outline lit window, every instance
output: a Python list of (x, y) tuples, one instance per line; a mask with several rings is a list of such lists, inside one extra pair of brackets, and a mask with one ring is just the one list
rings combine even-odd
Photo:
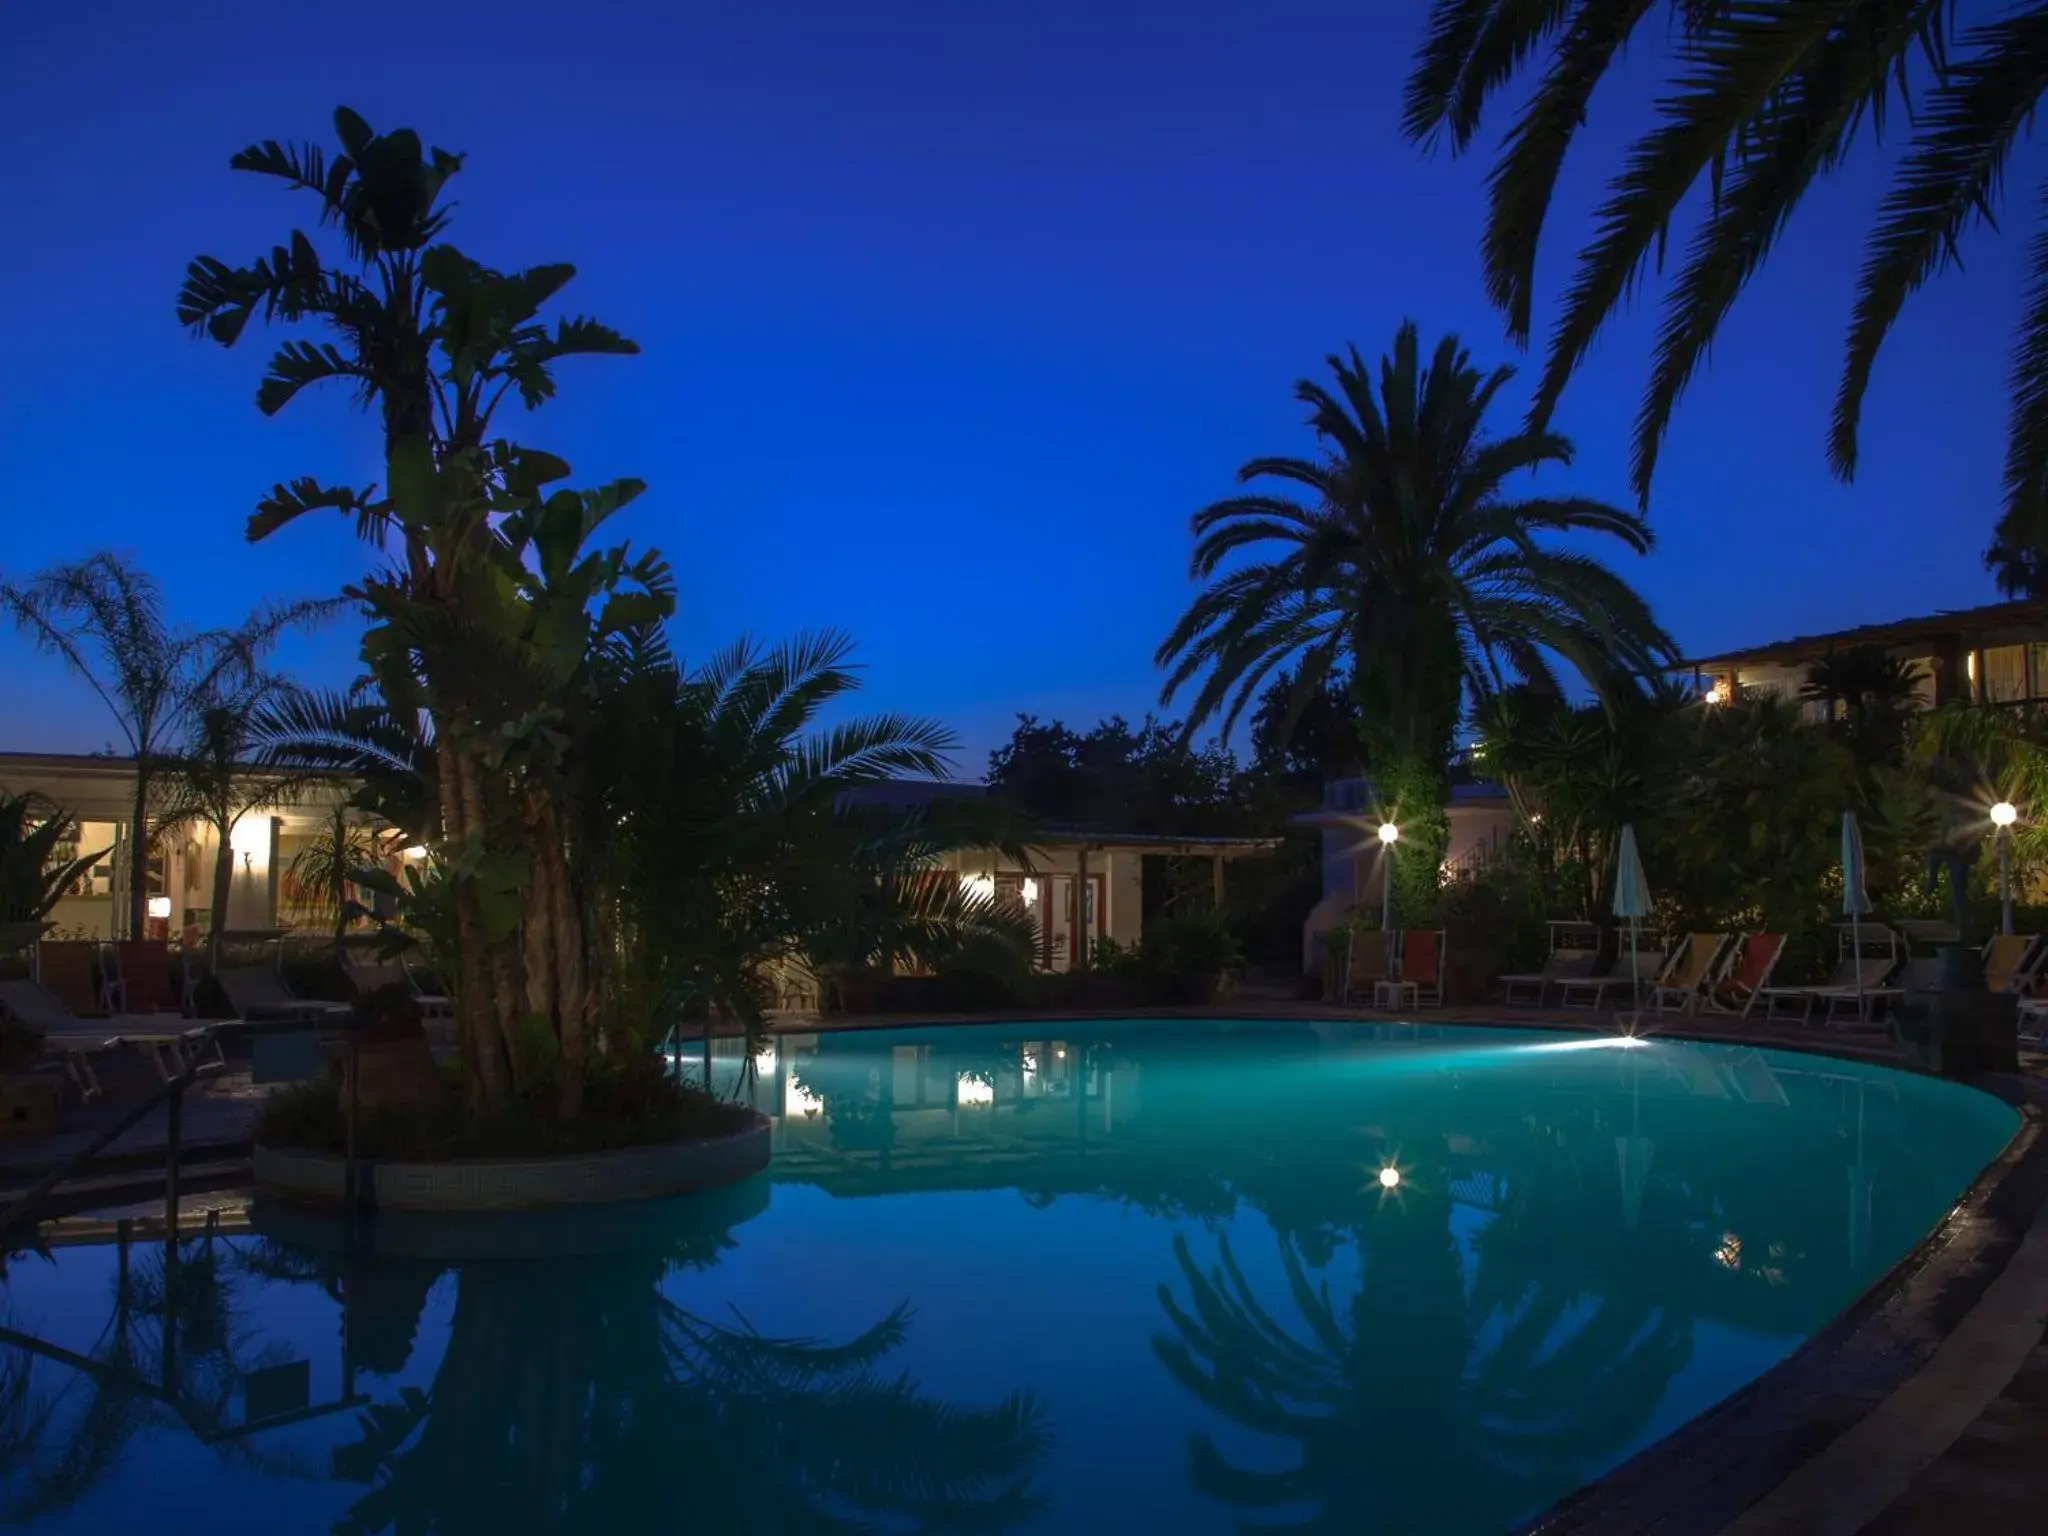
[(1984, 701), (1992, 703), (2018, 703), (2027, 698), (2026, 648), (2018, 644), (1988, 648), (1984, 652)]

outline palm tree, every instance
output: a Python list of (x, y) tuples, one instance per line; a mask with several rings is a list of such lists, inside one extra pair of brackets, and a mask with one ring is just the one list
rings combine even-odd
[(1606, 924), (1620, 830), (1629, 823), (1658, 840), (1657, 817), (1669, 806), (1686, 759), (1686, 718), (1699, 708), (1663, 682), (1642, 694), (1615, 691), (1606, 702), (1576, 706), (1553, 692), (1512, 689), (1484, 702), (1477, 714), (1479, 741), (1475, 754), (1488, 777), (1506, 788), (1525, 837), (1540, 857), (1546, 876), (1569, 889), (1564, 910)]
[(690, 1528), (708, 1531), (798, 1530), (822, 1533), (898, 1529), (995, 1533), (1024, 1523), (1043, 1507), (1030, 1484), (1048, 1440), (1042, 1408), (1025, 1392), (970, 1407), (939, 1401), (886, 1362), (908, 1338), (907, 1307), (844, 1341), (764, 1336), (740, 1318), (723, 1325), (693, 1313), (670, 1296), (672, 1266), (660, 1253), (641, 1251), (460, 1264), (446, 1347), (431, 1383), (358, 1415), (359, 1439), (334, 1448), (332, 1474), (365, 1490), (336, 1523), (337, 1532), (496, 1530), (523, 1523), (568, 1530), (641, 1529), (675, 1497), (671, 1464), (679, 1446), (717, 1446), (727, 1465), (691, 1492)]
[(553, 365), (567, 355), (638, 350), (610, 328), (580, 317), (545, 326), (539, 313), (575, 275), (565, 263), (500, 274), (447, 243), (451, 207), (441, 200), (463, 157), (424, 146), (409, 128), (379, 134), (346, 107), (333, 118), (341, 153), (265, 141), (236, 155), (230, 165), (311, 193), (344, 250), (331, 264), (302, 230), (268, 256), (238, 269), (210, 256), (193, 261), (177, 305), (181, 322), (224, 345), (234, 345), (251, 318), (324, 327), (333, 340), (284, 342), (258, 391), (258, 408), (273, 414), (311, 383), (342, 380), (382, 415), (386, 476), (382, 493), (300, 480), (273, 488), (249, 523), (258, 539), (311, 510), (343, 511), (380, 549), (391, 535), (402, 552), (395, 568), (355, 588), (373, 623), (364, 650), (382, 697), (394, 711), (427, 716), (437, 814), (428, 845), (463, 853), (442, 862), (454, 932), (456, 1018), (473, 1108), (503, 1110), (521, 1090), (513, 1038), (541, 1018), (559, 1044), (556, 1112), (579, 1116), (592, 1027), (606, 1005), (590, 945), (588, 895), (564, 838), (563, 777), (570, 740), (560, 728), (603, 632), (665, 615), (673, 602), (658, 558), (582, 547), (589, 533), (642, 489), (630, 480), (581, 494), (552, 488), (568, 471), (559, 460), (489, 439), (496, 407), (513, 392), (531, 410), (554, 394)]
[(1863, 646), (1829, 654), (1809, 667), (1800, 698), (1824, 705), (1831, 719), (1839, 713), (1844, 736), (1860, 757), (1869, 762), (1896, 762), (1901, 756), (1918, 706), (1924, 673), (1920, 663), (1897, 658), (1879, 646)]
[[(1205, 585), (1156, 654), (1170, 670), (1164, 697), (1200, 677), (1188, 728), (1221, 715), (1226, 734), (1272, 672), (1290, 666), (1302, 701), (1345, 668), (1367, 731), (1366, 751), (1380, 793), (1407, 832), (1420, 816), (1441, 823), (1452, 740), (1466, 692), (1483, 699), (1513, 679), (1555, 687), (1551, 655), (1597, 685), (1617, 674), (1656, 672), (1676, 651), (1642, 600), (1616, 573), (1584, 553), (1543, 542), (1544, 535), (1589, 532), (1613, 538), (1637, 554), (1652, 546), (1648, 526), (1633, 513), (1579, 496), (1512, 498), (1503, 487), (1517, 473), (1572, 461), (1571, 443), (1549, 431), (1489, 437), (1484, 418), (1513, 370), (1480, 374), (1454, 336), (1444, 337), (1425, 366), (1413, 322), (1403, 325), (1375, 383), (1356, 350), (1329, 360), (1337, 390), (1304, 380), (1295, 388), (1323, 451), (1318, 458), (1257, 458), (1239, 471), (1240, 482), (1276, 479), (1307, 490), (1306, 501), (1261, 492), (1222, 500), (1194, 516), (1191, 573)], [(1232, 556), (1278, 545), (1266, 558), (1232, 566)], [(1441, 850), (1421, 861), (1433, 876)]]
[(944, 868), (948, 856), (971, 849), (998, 849), (1019, 866), (1030, 867), (1029, 834), (1007, 806), (992, 801), (953, 801), (908, 811), (845, 804), (835, 815), (810, 876), (804, 883), (799, 947), (810, 972), (839, 987), (842, 1003), (865, 978), (890, 975), (901, 965), (934, 969), (970, 953), (1004, 969), (1028, 970), (1038, 934), (1033, 919), (992, 892), (972, 889)]
[[(1846, 479), (1855, 468), (1861, 407), (1877, 354), (1909, 296), (1959, 258), (1960, 239), (1979, 222), (1996, 223), (2005, 168), (2048, 82), (2048, 4), (2033, 0), (1966, 28), (1953, 48), (1957, 0), (1671, 0), (1565, 0), (1541, 5), (1500, 5), (1491, 0), (1435, 0), (1429, 31), (1410, 76), (1403, 126), (1418, 141), (1445, 135), (1455, 151), (1469, 146), (1488, 102), (1530, 68), (1539, 78), (1505, 137), (1492, 173), (1483, 258), (1488, 290), (1517, 342), (1529, 336), (1536, 255), (1562, 162), (1588, 117), (1587, 105), (1636, 32), (1673, 19), (1679, 33), (1653, 124), (1626, 149), (1553, 331), (1531, 421), (1546, 422), (1574, 370), (1649, 261), (1660, 260), (1672, 218), (1704, 179), (1713, 192), (1665, 301), (1652, 372), (1634, 427), (1634, 487), (1646, 499), (1670, 415), (1742, 287), (1758, 272), (1806, 191), (1863, 147), (1862, 133), (1912, 102), (1912, 133), (1868, 237), (1828, 443), (1831, 466)], [(2026, 581), (2048, 543), (2048, 233), (2029, 247), (2030, 287), (2013, 349), (2004, 509), (1993, 553), (2011, 581)]]
[(943, 774), (954, 741), (935, 723), (894, 715), (857, 718), (821, 729), (818, 713), (859, 686), (847, 639), (827, 632), (766, 649), (743, 641), (687, 671), (649, 631), (618, 648), (615, 673), (602, 687), (578, 784), (578, 825), (605, 859), (595, 883), (618, 894), (610, 920), (621, 985), (659, 1031), (684, 1011), (716, 1010), (754, 1027), (761, 1021), (761, 979), (767, 966), (797, 956), (804, 935), (821, 930), (827, 893), (843, 891), (855, 845), (839, 807), (849, 788), (894, 776)]
[(299, 889), (313, 895), (312, 910), (333, 920), (336, 949), (340, 950), (350, 925), (362, 912), (351, 897), (351, 888), (362, 883), (365, 873), (380, 868), (391, 845), (387, 837), (365, 824), (346, 801), (336, 801), (319, 831), (300, 848), (289, 865), (290, 876)]
[(290, 681), (272, 674), (254, 672), (215, 683), (191, 703), (186, 739), (177, 755), (166, 760), (155, 816), (160, 831), (196, 824), (212, 831), (215, 846), (207, 953), (209, 965), (217, 967), (235, 873), (234, 831), (250, 814), (297, 803), (321, 778), (313, 773), (266, 770), (257, 766), (260, 713), (274, 701), (295, 691)]
[(111, 712), (134, 762), (135, 780), (128, 833), (127, 926), (131, 934), (142, 933), (151, 843), (151, 810), (157, 778), (207, 699), (244, 685), (283, 632), (332, 612), (331, 603), (301, 602), (264, 606), (235, 628), (194, 631), (172, 626), (165, 617), (160, 589), (153, 579), (115, 554), (101, 551), (78, 563), (55, 566), (18, 585), (0, 582), (0, 605), (39, 647), (61, 659), (89, 685)]

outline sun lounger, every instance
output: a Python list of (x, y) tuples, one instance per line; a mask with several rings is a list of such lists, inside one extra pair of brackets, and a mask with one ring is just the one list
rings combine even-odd
[(2018, 1024), (2017, 1031), (2019, 1038), (2048, 1045), (2048, 997), (2022, 997), (2018, 1003)]
[(1677, 954), (1665, 974), (1649, 992), (1646, 1002), (1652, 1010), (1690, 1012), (1698, 1006), (1706, 989), (1720, 976), (1726, 960), (1731, 936), (1723, 931), (1690, 934), (1685, 945)]
[(1723, 975), (1706, 989), (1702, 1004), (1704, 1011), (1748, 1015), (1758, 999), (1769, 989), (1771, 978), (1784, 951), (1786, 935), (1760, 932), (1742, 935), (1736, 951)]
[(1891, 955), (1846, 955), (1826, 984), (1816, 986), (1763, 988), (1767, 1019), (1777, 1018), (1781, 1007), (1789, 1010), (1796, 1005), (1800, 1022), (1810, 1021), (1816, 1004), (1822, 1006), (1824, 1023), (1832, 1023), (1837, 1009), (1844, 1004), (1856, 1006), (1866, 1015), (1872, 1000), (1881, 995), (1897, 961)]
[(96, 968), (100, 943), (95, 940), (45, 940), (38, 941), (34, 949), (32, 974), (45, 990), (61, 1000), (68, 1011), (77, 1017), (92, 1017), (112, 1011)]
[(448, 1018), (452, 1013), (452, 1001), (447, 996), (424, 989), (412, 968), (402, 960), (371, 961), (354, 954), (344, 953), (341, 964), (345, 977), (359, 998), (386, 987), (402, 986), (418, 1005), (423, 1016), (428, 1019)]
[[(1551, 922), (1551, 949), (1540, 972), (1503, 975), (1496, 978), (1503, 986), (1503, 1002), (1510, 1006), (1522, 1003), (1539, 1007), (1544, 1006), (1550, 988), (1565, 981), (1584, 979), (1591, 975), (1597, 959), (1597, 930), (1587, 924)], [(1530, 994), (1518, 999), (1517, 993)]]
[(1399, 981), (1405, 988), (1412, 988), (1415, 1006), (1443, 1007), (1443, 973), (1446, 948), (1444, 930), (1412, 930), (1402, 933), (1401, 958)]
[(1341, 990), (1341, 1001), (1349, 1003), (1362, 992), (1369, 998), (1374, 984), (1391, 978), (1390, 935), (1381, 930), (1357, 929), (1350, 934)]
[(63, 1058), (68, 1073), (88, 1100), (103, 1091), (93, 1057), (112, 1050), (135, 1049), (148, 1057), (166, 1082), (189, 1063), (191, 1053), (205, 1042), (216, 1056), (220, 1049), (211, 1032), (219, 1027), (218, 1021), (200, 1022), (162, 1013), (81, 1019), (57, 995), (31, 979), (0, 980), (0, 1011), (23, 1027), (43, 1036), (43, 1050)]
[(1632, 954), (1625, 942), (1621, 952), (1607, 972), (1601, 975), (1568, 979), (1559, 983), (1559, 1007), (1567, 1008), (1576, 1006), (1597, 1009), (1605, 1004), (1609, 989), (1622, 988), (1633, 998), (1639, 986), (1644, 993), (1652, 992), (1666, 971), (1666, 953), (1660, 949), (1638, 949)]
[(1990, 992), (2014, 995), (2022, 994), (2032, 985), (2041, 966), (2044, 952), (2037, 935), (2000, 935), (1993, 938), (1983, 951), (1983, 970), (1986, 987)]
[(1873, 1007), (1880, 1003), (1889, 1008), (1895, 1006), (1909, 992), (1934, 989), (1939, 983), (1940, 960), (1929, 956), (1919, 956), (1907, 960), (1898, 973), (1883, 986), (1865, 991), (1866, 1000)]
[(253, 1021), (292, 1019), (314, 1021), (354, 1015), (352, 1004), (299, 998), (290, 991), (277, 971), (267, 965), (250, 966), (222, 966), (215, 973), (215, 978), (238, 1016)]
[(101, 953), (107, 978), (105, 990), (111, 1012), (134, 1014), (182, 1011), (172, 992), (170, 948), (165, 940), (125, 940), (106, 945)]

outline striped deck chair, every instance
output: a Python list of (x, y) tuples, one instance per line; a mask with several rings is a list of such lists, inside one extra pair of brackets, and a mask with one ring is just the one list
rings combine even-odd
[(1707, 988), (1720, 977), (1727, 961), (1731, 935), (1725, 932), (1697, 932), (1688, 936), (1685, 944), (1674, 958), (1666, 973), (1648, 993), (1647, 1004), (1653, 1010), (1691, 1012), (1698, 1006)]

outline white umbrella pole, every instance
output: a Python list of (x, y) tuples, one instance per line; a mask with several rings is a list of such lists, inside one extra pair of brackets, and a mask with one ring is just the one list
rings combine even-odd
[(1851, 917), (1852, 939), (1852, 955), (1855, 965), (1855, 980), (1856, 1002), (1859, 1023), (1863, 1022), (1865, 1017), (1865, 1009), (1860, 941), (1860, 914), (1856, 912), (1852, 905)]
[(1641, 988), (1641, 979), (1638, 952), (1638, 920), (1631, 915), (1630, 922), (1630, 950), (1633, 1000), (1635, 1008), (1639, 1014), (1641, 1006), (1640, 992)]

